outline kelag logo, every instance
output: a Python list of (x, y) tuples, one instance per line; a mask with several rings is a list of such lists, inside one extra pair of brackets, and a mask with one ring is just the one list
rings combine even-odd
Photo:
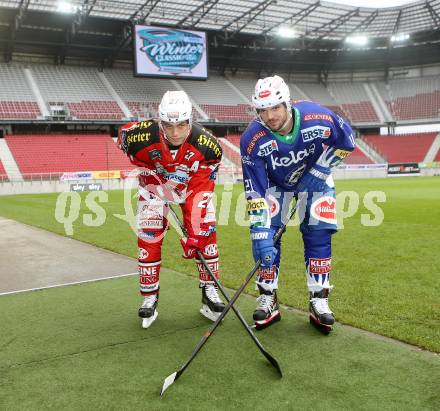
[(202, 37), (193, 33), (163, 28), (155, 28), (153, 29), (143, 29), (138, 31), (137, 34), (142, 41), (141, 51), (145, 53), (150, 61), (161, 71), (175, 74), (180, 73), (190, 73), (192, 70), (200, 61), (204, 52), (204, 43)]

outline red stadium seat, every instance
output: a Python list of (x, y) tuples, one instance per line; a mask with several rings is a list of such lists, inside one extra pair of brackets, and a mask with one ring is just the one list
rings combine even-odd
[(46, 173), (103, 170), (124, 170), (133, 168), (128, 159), (108, 134), (87, 134), (53, 135), (35, 134), (37, 135), (11, 135), (4, 137), (22, 173)]

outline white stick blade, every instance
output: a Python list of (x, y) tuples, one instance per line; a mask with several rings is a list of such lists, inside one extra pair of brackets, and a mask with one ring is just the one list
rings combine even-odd
[(177, 373), (178, 372), (175, 372), (165, 378), (164, 383), (160, 395), (162, 396), (165, 391), (175, 380)]

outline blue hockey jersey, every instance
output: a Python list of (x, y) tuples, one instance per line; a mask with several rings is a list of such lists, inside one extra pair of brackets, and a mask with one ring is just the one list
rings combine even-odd
[(300, 101), (292, 104), (292, 114), (294, 121), (294, 128), (289, 134), (284, 136), (271, 131), (256, 119), (252, 121), (241, 136), (240, 147), (246, 196), (249, 199), (265, 198), (268, 187), (277, 186), (287, 191), (295, 192), (296, 187), (302, 175), (315, 165), (327, 146), (335, 148), (334, 154), (327, 164), (332, 167), (338, 164), (354, 150), (355, 146), (353, 131), (345, 120), (328, 109), (310, 101)]

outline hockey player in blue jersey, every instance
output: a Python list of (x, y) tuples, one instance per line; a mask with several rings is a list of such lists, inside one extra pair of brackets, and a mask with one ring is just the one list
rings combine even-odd
[(252, 100), (257, 116), (242, 134), (240, 144), (243, 169), (243, 178), (247, 200), (253, 255), (256, 262), (261, 257), (261, 264), (257, 273), (257, 284), (260, 294), (253, 316), (257, 330), (264, 328), (281, 319), (277, 299), (278, 280), (281, 254), (279, 241), (274, 245), (274, 233), (284, 224), (291, 201), (295, 198), (299, 204), (300, 230), (303, 237), (305, 265), (309, 298), (310, 321), (326, 333), (331, 331), (335, 318), (329, 307), (328, 298), (330, 289), (331, 253), (331, 236), (337, 231), (335, 190), (331, 170), (353, 151), (355, 144), (352, 130), (345, 120), (328, 109), (310, 101), (291, 102), (289, 88), (282, 78), (277, 75), (258, 80)]

